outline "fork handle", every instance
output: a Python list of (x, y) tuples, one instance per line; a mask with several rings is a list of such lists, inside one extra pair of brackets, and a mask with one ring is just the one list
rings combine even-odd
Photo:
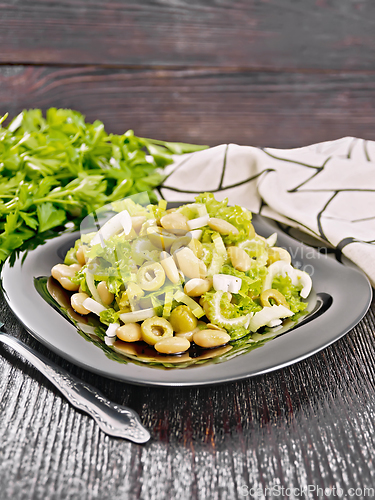
[(150, 434), (146, 428), (142, 425), (138, 414), (133, 410), (127, 407), (116, 404), (110, 401), (99, 391), (89, 384), (85, 383), (28, 346), (19, 340), (7, 334), (0, 332), (0, 342), (9, 346), (25, 358), (47, 378), (52, 384), (56, 386), (59, 390), (73, 406), (89, 414), (106, 434), (127, 439), (137, 443), (146, 443), (150, 438)]

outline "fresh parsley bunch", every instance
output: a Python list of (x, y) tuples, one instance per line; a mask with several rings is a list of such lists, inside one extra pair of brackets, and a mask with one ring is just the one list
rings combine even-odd
[(23, 111), (6, 126), (2, 125), (8, 116), (0, 117), (0, 264), (15, 250), (24, 247), (32, 241), (42, 241), (70, 221), (77, 225), (89, 213), (103, 205), (136, 193), (147, 191), (152, 201), (156, 199), (153, 189), (160, 184), (163, 179), (160, 169), (173, 162), (172, 155), (195, 151), (207, 147), (178, 143), (172, 143), (136, 137), (131, 129), (122, 135), (107, 134), (102, 122), (87, 123), (81, 113), (67, 109), (49, 108), (44, 119), (40, 109)]

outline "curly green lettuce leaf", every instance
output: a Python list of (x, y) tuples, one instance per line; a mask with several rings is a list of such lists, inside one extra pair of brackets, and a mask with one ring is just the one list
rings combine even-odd
[(302, 287), (301, 285), (297, 286), (293, 285), (289, 276), (287, 274), (285, 277), (281, 276), (277, 276), (273, 281), (272, 288), (277, 290), (284, 295), (288, 303), (291, 310), (294, 314), (292, 318), (293, 320), (297, 320), (305, 310), (308, 304), (302, 300), (300, 296), (300, 292)]
[(65, 256), (64, 263), (64, 264), (68, 265), (77, 264), (78, 262), (76, 255), (76, 253), (79, 247), (82, 243), (82, 239), (77, 239), (75, 242), (74, 246), (68, 250)]
[(228, 264), (223, 266), (221, 273), (232, 275), (242, 279), (242, 283), (240, 292), (247, 295), (252, 296), (259, 296), (262, 290), (264, 280), (267, 274), (267, 267), (257, 267), (255, 266), (251, 268), (246, 272), (239, 271)]
[(100, 315), (100, 320), (102, 324), (108, 325), (112, 323), (118, 323), (119, 318), (120, 314), (120, 311), (115, 311), (115, 309), (111, 308), (107, 308), (107, 309), (101, 312)]
[(87, 284), (86, 277), (87, 264), (78, 271), (75, 274), (71, 279), (71, 281), (79, 286), (83, 292), (84, 292), (91, 296), (91, 293)]
[(167, 205), (167, 201), (165, 200), (159, 200), (158, 204), (150, 205), (148, 206), (149, 210), (150, 213), (155, 220), (160, 220), (166, 213)]
[(147, 196), (141, 196), (146, 193), (142, 193), (142, 195), (135, 196), (136, 200), (135, 202), (132, 198), (128, 198), (112, 202), (113, 211), (120, 212), (124, 210), (127, 210), (130, 216), (142, 215), (147, 218), (151, 218), (152, 215), (148, 209), (149, 208), (142, 205), (148, 204), (149, 200)]
[[(90, 266), (90, 270), (94, 275), (95, 281), (107, 281), (108, 277), (114, 277), (124, 283), (131, 278), (133, 267), (134, 265), (131, 258), (131, 247), (129, 241), (127, 241), (124, 235), (114, 235), (113, 237), (106, 241), (104, 246), (102, 248), (101, 244), (94, 245), (87, 250), (86, 255), (91, 261)], [(113, 286), (114, 282), (112, 281), (111, 285)]]
[[(210, 217), (220, 218), (230, 223), (238, 229), (238, 234), (234, 234), (222, 235), (225, 245), (235, 244), (248, 238), (252, 232), (252, 215), (250, 211), (237, 205), (233, 206), (228, 206), (228, 198), (220, 202), (215, 199), (213, 193), (202, 193), (196, 197), (196, 202), (205, 204), (208, 213)], [(202, 238), (206, 238), (207, 236), (203, 234)], [(204, 232), (209, 231), (206, 227)]]
[(207, 210), (205, 204), (201, 203), (191, 203), (189, 204), (185, 204), (181, 206), (177, 209), (177, 212), (181, 213), (189, 219), (193, 219), (201, 217), (207, 215)]

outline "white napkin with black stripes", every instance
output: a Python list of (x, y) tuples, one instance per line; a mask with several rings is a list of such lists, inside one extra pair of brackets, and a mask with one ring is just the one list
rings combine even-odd
[(167, 176), (159, 190), (160, 196), (169, 201), (192, 201), (199, 192), (212, 191), (218, 201), (228, 197), (229, 203), (247, 207), (252, 211), (299, 229), (313, 236), (325, 244), (334, 248), (338, 259), (344, 254), (366, 273), (373, 287), (375, 287), (375, 142), (349, 137), (296, 149), (286, 150), (267, 148), (263, 149), (233, 144), (224, 144), (202, 151), (175, 157), (175, 162), (165, 169)]

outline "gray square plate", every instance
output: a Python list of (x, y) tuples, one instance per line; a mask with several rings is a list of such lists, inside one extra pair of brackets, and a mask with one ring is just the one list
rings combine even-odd
[(34, 278), (41, 276), (49, 276), (51, 268), (63, 260), (63, 252), (78, 236), (71, 233), (61, 235), (17, 258), (13, 266), (6, 262), (1, 273), (3, 290), (7, 301), (13, 311), (31, 335), (64, 358), (88, 370), (113, 379), (135, 384), (162, 386), (193, 386), (222, 383), (254, 376), (284, 367), (308, 357), (336, 341), (357, 324), (365, 314), (370, 304), (372, 296), (372, 289), (365, 275), (354, 267), (345, 266), (306, 245), (295, 240), (277, 228), (273, 222), (265, 218), (254, 215), (254, 225), (257, 233), (266, 237), (274, 232), (278, 232), (278, 246), (286, 247), (297, 265), (311, 274), (315, 293), (330, 297), (330, 306), (317, 315), (310, 321), (297, 327), (270, 341), (261, 347), (218, 364), (205, 364), (182, 369), (157, 369), (132, 363), (123, 364), (107, 358), (103, 351), (79, 335), (74, 327), (39, 295), (34, 286)]

